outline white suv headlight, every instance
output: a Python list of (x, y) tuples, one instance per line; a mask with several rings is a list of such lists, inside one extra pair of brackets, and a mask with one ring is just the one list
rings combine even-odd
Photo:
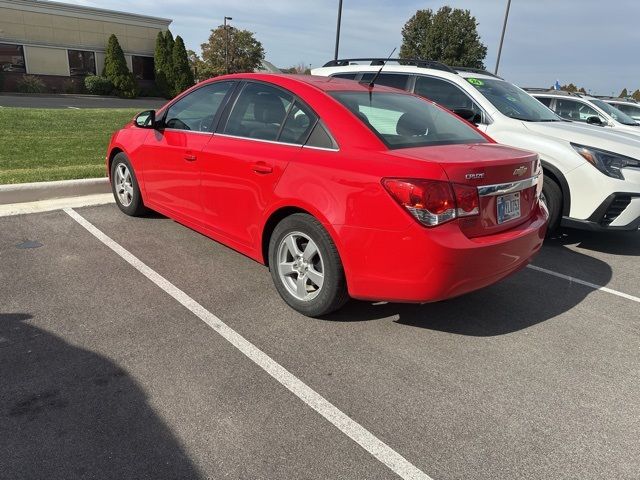
[(640, 160), (615, 153), (587, 146), (571, 143), (572, 147), (586, 160), (607, 176), (624, 180), (624, 176), (621, 169), (626, 168), (636, 168), (640, 169)]

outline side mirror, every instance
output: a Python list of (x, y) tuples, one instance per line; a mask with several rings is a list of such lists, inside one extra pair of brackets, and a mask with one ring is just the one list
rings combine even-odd
[(587, 118), (586, 123), (592, 125), (601, 126), (605, 125), (604, 124), (601, 118), (597, 116), (591, 116)]
[(471, 123), (477, 125), (480, 123), (482, 118), (480, 114), (473, 111), (473, 110), (465, 108), (454, 108), (452, 112)]
[(146, 128), (155, 129), (156, 127), (155, 110), (147, 110), (149, 111), (144, 111), (138, 114), (134, 119), (134, 123), (137, 127), (142, 128)]

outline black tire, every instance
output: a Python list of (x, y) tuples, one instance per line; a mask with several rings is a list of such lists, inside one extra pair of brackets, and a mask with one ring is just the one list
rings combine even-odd
[(549, 220), (547, 233), (547, 237), (550, 237), (556, 231), (559, 226), (562, 214), (563, 204), (563, 195), (560, 186), (552, 179), (545, 175), (543, 181), (543, 199), (549, 211)]
[[(270, 270), (274, 284), (278, 292), (285, 302), (300, 313), (310, 317), (318, 317), (326, 315), (341, 308), (349, 299), (343, 266), (335, 245), (329, 234), (324, 228), (312, 215), (297, 213), (283, 219), (275, 228), (270, 238), (268, 254)], [(316, 244), (319, 256), (323, 272), (324, 279), (321, 287), (315, 297), (308, 300), (300, 300), (290, 292), (285, 284), (285, 280), (281, 277), (279, 267), (279, 256), (281, 247), (288, 236), (299, 233), (308, 237)]]
[[(149, 211), (144, 205), (135, 173), (126, 155), (122, 151), (113, 158), (111, 166), (111, 187), (117, 205), (122, 212), (130, 216), (141, 216)], [(117, 180), (117, 170), (124, 166), (130, 174), (131, 182), (131, 200), (128, 205), (121, 199), (118, 193)]]

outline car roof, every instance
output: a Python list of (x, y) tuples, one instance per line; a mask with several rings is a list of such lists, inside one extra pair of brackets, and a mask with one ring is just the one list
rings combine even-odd
[[(369, 92), (368, 85), (351, 80), (333, 77), (295, 74), (265, 73), (240, 73), (221, 76), (206, 81), (207, 84), (212, 81), (231, 80), (251, 80), (268, 82), (286, 88), (296, 85), (308, 85), (325, 92), (334, 91), (356, 91)], [(376, 84), (375, 87), (376, 91), (384, 91), (398, 93), (407, 93), (394, 88)]]

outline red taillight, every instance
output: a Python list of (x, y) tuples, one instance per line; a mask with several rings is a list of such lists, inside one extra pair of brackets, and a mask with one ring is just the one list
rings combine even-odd
[(453, 184), (443, 181), (415, 179), (383, 179), (382, 184), (395, 200), (412, 214), (418, 221), (427, 226), (436, 226), (451, 220), (457, 217), (477, 215), (479, 211), (479, 198), (475, 187)]

